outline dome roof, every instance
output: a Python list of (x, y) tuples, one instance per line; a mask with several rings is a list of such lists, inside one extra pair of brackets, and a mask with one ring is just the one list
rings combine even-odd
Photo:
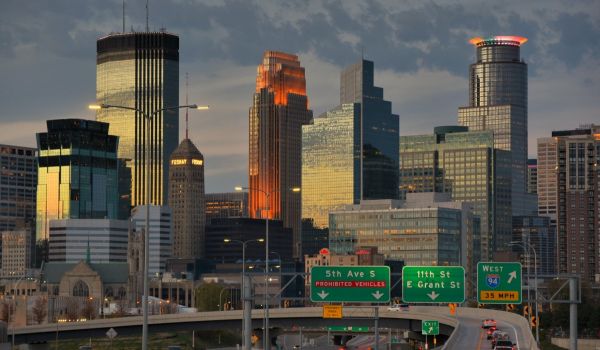
[(191, 141), (191, 140), (187, 138), (182, 140), (182, 141), (176, 149), (171, 155), (170, 159), (198, 158), (203, 159), (203, 155)]

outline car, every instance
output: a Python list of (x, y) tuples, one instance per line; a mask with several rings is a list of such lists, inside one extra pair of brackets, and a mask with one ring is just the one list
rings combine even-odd
[(492, 327), (496, 327), (497, 323), (494, 319), (486, 319), (482, 321), (482, 328), (486, 329)]
[(495, 350), (515, 350), (516, 348), (515, 344), (511, 343), (513, 342), (507, 339), (498, 339), (496, 342), (495, 346), (492, 348)]
[(493, 335), (496, 330), (496, 328), (495, 327), (491, 327), (486, 329), (487, 339), (490, 340), (493, 338)]
[(387, 308), (388, 311), (408, 311), (410, 307), (409, 304), (394, 304)]

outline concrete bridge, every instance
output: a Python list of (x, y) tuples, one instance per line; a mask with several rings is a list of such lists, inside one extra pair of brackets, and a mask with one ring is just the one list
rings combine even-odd
[[(482, 342), (481, 320), (488, 318), (496, 319), (500, 327), (507, 329), (513, 341), (517, 343), (520, 350), (538, 350), (526, 319), (517, 314), (501, 311), (471, 308), (457, 308), (457, 315), (450, 315), (448, 307), (411, 306), (409, 311), (387, 311), (387, 307), (379, 307), (379, 327), (411, 330), (420, 333), (422, 320), (438, 320), (440, 324), (440, 341), (445, 341), (444, 349), (485, 349), (486, 342)], [(136, 335), (141, 333), (142, 316), (120, 318), (100, 319), (83, 322), (37, 325), (15, 329), (15, 343), (36, 343), (53, 341), (57, 338), (62, 339), (97, 337), (104, 337), (109, 328), (113, 328), (121, 335)], [(321, 307), (270, 309), (270, 327), (284, 329), (301, 327), (311, 329), (325, 328), (329, 326), (374, 326), (374, 307), (344, 307), (344, 319), (323, 319)], [(235, 311), (205, 312), (182, 314), (154, 315), (149, 317), (149, 332), (195, 330), (237, 329), (241, 329), (242, 310)], [(263, 310), (252, 310), (252, 328), (259, 330), (262, 326)]]

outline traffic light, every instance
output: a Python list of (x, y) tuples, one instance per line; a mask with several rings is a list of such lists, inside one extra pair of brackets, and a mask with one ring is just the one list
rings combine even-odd
[(525, 305), (523, 308), (523, 312), (524, 316), (528, 316), (530, 313), (530, 309), (528, 305)]
[(532, 316), (530, 322), (531, 327), (537, 327), (538, 321), (538, 320), (536, 316)]

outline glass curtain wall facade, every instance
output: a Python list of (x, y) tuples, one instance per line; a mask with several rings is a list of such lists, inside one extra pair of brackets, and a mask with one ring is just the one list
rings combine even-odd
[(328, 228), (329, 215), (330, 211), (342, 209), (345, 205), (359, 203), (360, 197), (360, 104), (356, 103), (342, 105), (315, 119), (311, 125), (302, 126), (302, 217), (313, 219), (314, 228)]
[(323, 229), (328, 228), (328, 215), (330, 211), (338, 210), (349, 204), (356, 204), (365, 199), (398, 199), (398, 177), (399, 117), (391, 113), (391, 102), (383, 100), (383, 89), (374, 85), (374, 65), (372, 61), (362, 60), (342, 70), (340, 81), (340, 105), (315, 119), (311, 125), (302, 126), (302, 218), (313, 222), (314, 228)]
[(398, 156), (399, 138), (399, 116), (392, 113), (392, 106), (390, 101), (384, 100), (383, 88), (374, 86), (374, 62), (362, 59), (360, 61), (344, 69), (341, 74), (340, 83), (340, 105), (358, 103), (360, 107), (360, 115), (358, 123), (361, 148), (359, 157), (360, 167), (359, 173), (360, 179), (360, 200), (379, 199), (398, 199), (398, 168), (399, 160)]
[(60, 219), (98, 218), (119, 219), (120, 195), (128, 195), (119, 193), (119, 172), (128, 169), (120, 169), (117, 157), (118, 137), (109, 134), (109, 124), (81, 119), (47, 120), (48, 131), (37, 134), (39, 158), (37, 194), (36, 235), (37, 240), (47, 240), (49, 232), (49, 221)]
[[(405, 265), (428, 266), (437, 265), (441, 266), (454, 265), (461, 265), (461, 245), (462, 225), (461, 210), (450, 208), (431, 207), (417, 208), (403, 208), (401, 204), (392, 202), (388, 201), (365, 201), (358, 205), (348, 206), (343, 210), (335, 211), (330, 214), (330, 222), (329, 249), (336, 254), (353, 254), (358, 247), (377, 247), (378, 252), (384, 255), (386, 259), (403, 260)], [(378, 207), (376, 202), (386, 202)]]
[(520, 46), (526, 42), (526, 38), (515, 36), (497, 36), (489, 38), (473, 38), (470, 42), (476, 46), (477, 62), (470, 65), (469, 82), (469, 106), (458, 108), (458, 124), (468, 126), (470, 131), (490, 130), (494, 132), (494, 146), (498, 149), (511, 151), (512, 161), (512, 215), (519, 215), (530, 214), (538, 209), (531, 206), (536, 202), (527, 195), (528, 119), (527, 113), (528, 107), (528, 90), (527, 65), (520, 57)]
[(466, 131), (466, 127), (437, 127), (433, 135), (404, 136), (400, 138), (400, 190), (403, 197), (408, 193), (431, 192), (443, 192), (450, 193), (455, 201), (468, 202), (473, 205), (474, 213), (481, 219), (481, 257), (486, 261), (492, 258), (494, 251), (506, 251), (510, 248), (506, 245), (511, 240), (511, 203), (510, 170), (511, 160), (509, 152), (494, 149), (494, 134), (490, 131)]
[[(300, 258), (301, 250), (301, 201), (300, 194), (290, 190), (301, 186), (301, 156), (302, 144), (301, 127), (312, 120), (312, 111), (308, 109), (308, 99), (306, 95), (305, 71), (296, 55), (273, 51), (266, 51), (263, 56), (263, 62), (257, 67), (256, 89), (249, 115), (249, 217), (254, 218), (282, 219), (284, 227), (293, 228), (294, 258)], [(266, 192), (270, 195), (268, 204)]]
[[(548, 217), (534, 216), (517, 216), (513, 218), (513, 241), (525, 242), (525, 247), (532, 246), (537, 254), (537, 271), (538, 275), (554, 275), (556, 264), (556, 235), (555, 228), (552, 226)], [(523, 271), (527, 273), (530, 279), (534, 278), (535, 262), (533, 251), (528, 255), (527, 250), (520, 246), (515, 245), (512, 249), (515, 253), (519, 254), (523, 267)]]
[[(141, 32), (139, 33), (115, 33), (99, 39), (97, 43), (96, 103), (124, 106), (138, 109), (149, 115), (162, 108), (177, 106), (179, 102), (179, 36), (162, 32)], [(115, 108), (99, 109), (96, 117), (98, 121), (109, 123), (111, 134), (119, 136), (120, 144), (117, 157), (127, 159), (132, 173), (131, 192), (131, 206), (149, 203), (160, 205), (167, 202), (169, 158), (179, 143), (179, 131), (178, 110), (172, 110), (156, 113), (150, 122), (138, 111)], [(149, 162), (151, 171), (150, 198), (146, 200), (146, 166)], [(148, 136), (151, 153), (150, 160), (146, 159), (146, 142)], [(146, 135), (147, 123), (149, 123), (150, 135)]]
[(184, 259), (204, 258), (205, 253), (205, 193), (204, 170), (204, 160), (203, 156), (193, 143), (186, 137), (171, 156), (169, 174), (169, 205), (172, 211), (173, 231), (173, 258)]

